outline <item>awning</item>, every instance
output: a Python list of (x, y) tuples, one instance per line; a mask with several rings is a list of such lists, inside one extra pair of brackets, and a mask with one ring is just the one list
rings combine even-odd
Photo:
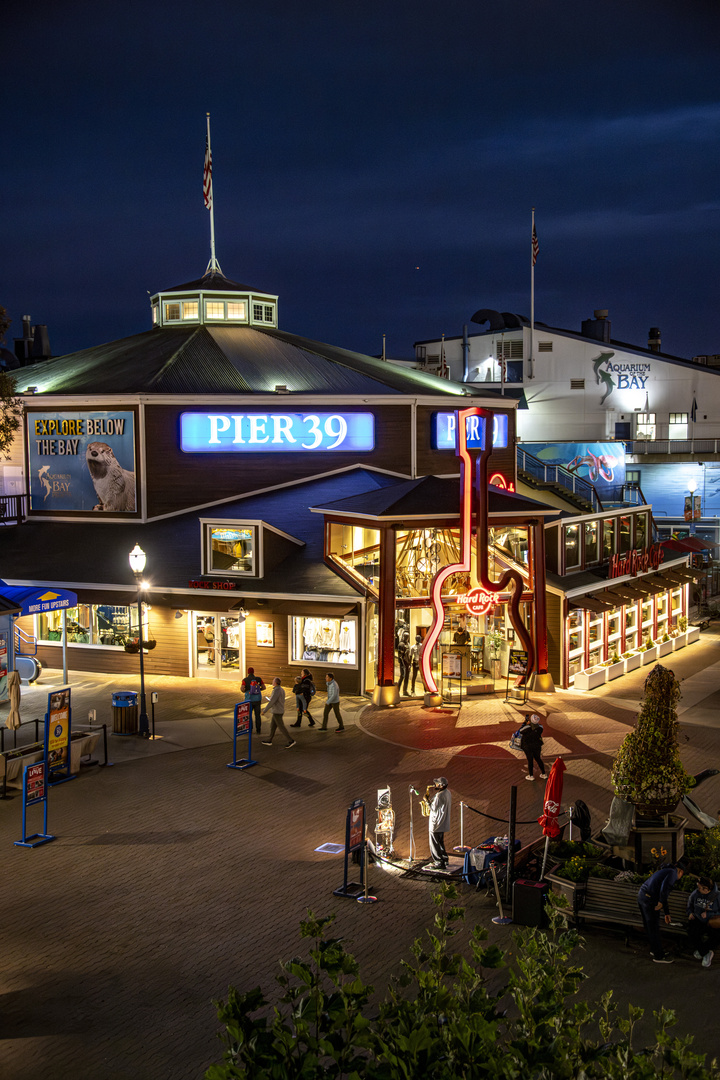
[(324, 603), (298, 600), (276, 602), (268, 601), (268, 607), (276, 614), (283, 614), (301, 616), (325, 618), (340, 618), (355, 609), (357, 602), (349, 601), (335, 603), (328, 602)]
[(622, 586), (614, 586), (604, 589), (599, 595), (602, 600), (612, 603), (616, 606), (634, 602), (638, 599), (638, 595), (629, 588)]
[(582, 608), (598, 614), (611, 610), (614, 605), (612, 602), (603, 602), (594, 595), (580, 595), (566, 598), (571, 607), (576, 608)]
[(667, 580), (662, 580), (661, 575), (648, 575), (636, 580), (639, 588), (644, 589), (647, 594), (658, 594), (667, 591), (671, 586)]
[(0, 595), (13, 605), (18, 605), (22, 615), (30, 615), (71, 608), (75, 607), (77, 603), (77, 594), (68, 590), (41, 587), (15, 586), (9, 586), (0, 580)]

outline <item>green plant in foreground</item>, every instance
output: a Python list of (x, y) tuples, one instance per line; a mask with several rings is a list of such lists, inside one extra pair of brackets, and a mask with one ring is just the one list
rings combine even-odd
[[(715, 1080), (720, 1076), (716, 1063), (705, 1066), (705, 1056), (692, 1051), (692, 1037), (673, 1037), (674, 1014), (665, 1008), (656, 1013), (655, 1043), (635, 1051), (632, 1037), (644, 1010), (630, 1006), (627, 1018), (618, 1018), (610, 991), (597, 1002), (577, 1001), (576, 992), (585, 975), (571, 957), (580, 940), (576, 931), (567, 928), (562, 899), (551, 901), (549, 930), (523, 929), (514, 933), (514, 952), (486, 945), (487, 931), (479, 926), (468, 933), (464, 927), (464, 909), (456, 904), (457, 888), (443, 884), (434, 897), (436, 908), (433, 928), (412, 946), (412, 954), (379, 1003), (371, 1001), (373, 989), (362, 982), (357, 964), (338, 938), (325, 937), (335, 917), (317, 918), (311, 914), (301, 924), (301, 936), (311, 940), (308, 958), (281, 963), (279, 1002), (272, 1009), (259, 989), (244, 993), (231, 988), (227, 1003), (215, 1003), (225, 1029), (223, 1062), (207, 1069), (206, 1080), (234, 1080), (243, 1076), (257, 1080), (362, 1080), (473, 1080), (478, 1077), (510, 1078), (644, 1080), (658, 1077)], [(485, 981), (491, 970), (493, 989)]]

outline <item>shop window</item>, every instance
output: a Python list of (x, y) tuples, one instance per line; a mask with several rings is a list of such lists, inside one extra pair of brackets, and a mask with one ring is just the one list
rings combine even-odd
[(585, 537), (585, 564), (595, 563), (599, 561), (599, 522), (597, 521), (586, 522), (584, 527)]
[(601, 642), (603, 638), (603, 625), (601, 619), (596, 619), (596, 621), (591, 621), (589, 625), (588, 635), (588, 639), (591, 646), (592, 647), (594, 643)]
[(183, 320), (197, 320), (199, 307), (197, 301), (191, 301), (182, 303), (182, 316)]
[(603, 521), (603, 541), (602, 562), (608, 562), (615, 552), (615, 520), (611, 518)]
[[(289, 662), (306, 665), (312, 670), (313, 664), (322, 664), (324, 668), (332, 670), (333, 666), (340, 668), (358, 668), (358, 653), (357, 649), (358, 633), (357, 617), (336, 618), (330, 617), (321, 618), (315, 617), (293, 616), (290, 620), (290, 649)], [(316, 678), (316, 685), (320, 686), (320, 680)]]
[(247, 316), (246, 313), (246, 304), (243, 300), (242, 302), (228, 302), (227, 307), (227, 316), (228, 320), (245, 320)]
[(668, 436), (670, 440), (680, 440), (684, 441), (688, 439), (688, 413), (677, 413), (671, 412), (669, 415), (669, 427)]
[(626, 631), (632, 630), (636, 627), (637, 615), (637, 609), (634, 604), (630, 606), (625, 607), (625, 625)]
[(205, 301), (205, 317), (209, 319), (214, 319), (223, 320), (225, 317), (225, 306), (223, 302), (213, 301)]
[(205, 524), (205, 572), (209, 574), (258, 576), (257, 526), (229, 523)]
[(361, 585), (373, 595), (377, 595), (379, 590), (379, 530), (333, 523), (328, 526), (326, 555), (341, 568), (345, 576)]
[(641, 549), (646, 546), (648, 538), (647, 528), (648, 522), (646, 513), (635, 515), (635, 548)]
[(632, 515), (622, 515), (619, 519), (619, 553), (623, 554), (631, 550), (632, 546)]
[[(123, 606), (105, 605), (80, 605), (66, 611), (66, 626), (67, 640), (69, 644), (124, 648), (126, 636), (137, 636), (137, 609)], [(62, 642), (62, 611), (55, 611), (37, 616), (36, 632), (38, 641), (52, 644)], [(149, 637), (147, 622), (147, 607), (144, 607), (145, 637)]]
[[(460, 557), (459, 531), (454, 529), (417, 529), (419, 530), (398, 531), (396, 535), (396, 597), (403, 598), (429, 596), (433, 578), (439, 569), (451, 563), (458, 562)], [(457, 588), (464, 588), (459, 581), (460, 576), (454, 576), (447, 581), (446, 592), (453, 592)]]
[(165, 303), (165, 321), (175, 321), (180, 319), (180, 303)]
[(578, 524), (567, 526), (564, 531), (565, 567), (566, 570), (580, 566), (580, 537), (579, 528)]
[(638, 413), (636, 417), (636, 440), (655, 440), (656, 436), (656, 414), (652, 413)]

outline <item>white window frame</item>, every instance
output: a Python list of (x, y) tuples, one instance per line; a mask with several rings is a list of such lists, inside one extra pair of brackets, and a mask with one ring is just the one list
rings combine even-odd
[[(262, 578), (264, 574), (264, 563), (262, 547), (263, 528), (260, 520), (215, 519), (207, 519), (201, 518), (201, 562), (203, 576), (226, 578), (253, 579)], [(250, 571), (212, 569), (211, 530), (214, 528), (241, 529), (253, 529), (253, 537), (252, 565)]]
[(669, 412), (669, 419), (668, 436), (669, 440), (682, 441), (687, 441), (688, 437), (688, 430), (689, 414), (686, 412)]
[[(208, 321), (210, 320), (225, 321), (226, 317), (226, 305), (224, 301), (215, 299), (204, 299), (204, 306), (205, 320)], [(209, 309), (213, 304), (221, 309), (221, 314), (211, 314)]]
[(636, 427), (635, 440), (655, 441), (657, 436), (656, 413), (636, 413)]

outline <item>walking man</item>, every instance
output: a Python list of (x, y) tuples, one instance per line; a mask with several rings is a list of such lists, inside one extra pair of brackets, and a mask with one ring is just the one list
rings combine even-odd
[(327, 688), (327, 702), (324, 708), (322, 724), (320, 730), (327, 730), (328, 720), (331, 709), (333, 711), (339, 726), (335, 729), (337, 733), (344, 731), (344, 725), (340, 709), (340, 697), (338, 684), (334, 678), (334, 674), (329, 672), (325, 675)]
[(268, 741), (263, 739), (263, 745), (271, 746), (276, 728), (286, 737), (286, 749), (296, 745), (295, 741), (291, 739), (284, 725), (283, 716), (285, 708), (285, 692), (281, 685), (281, 679), (277, 677), (273, 679), (273, 689), (263, 713), (271, 712), (271, 723)]
[(297, 705), (297, 721), (290, 727), (300, 727), (303, 715), (307, 716), (310, 727), (315, 727), (315, 722), (309, 710), (310, 702), (316, 691), (309, 669), (303, 668), (300, 675), (296, 681), (295, 690)]
[(664, 912), (664, 921), (668, 926), (671, 922), (668, 904), (668, 898), (670, 891), (681, 878), (688, 866), (686, 859), (682, 858), (674, 865), (661, 867), (644, 882), (638, 893), (638, 901), (644, 925), (650, 944), (653, 961), (657, 963), (669, 964), (674, 961), (665, 954), (660, 936), (660, 911)]
[(452, 798), (448, 786), (448, 780), (444, 777), (439, 777), (432, 781), (437, 790), (430, 804), (429, 827), (429, 840), (431, 853), (433, 860), (432, 867), (436, 869), (446, 869), (449, 863), (449, 858), (444, 845), (444, 833), (450, 829), (451, 807)]
[(532, 713), (525, 724), (520, 728), (519, 732), (521, 749), (525, 752), (527, 764), (527, 772), (526, 779), (534, 782), (534, 763), (538, 764), (540, 777), (545, 780), (547, 776), (541, 757), (541, 750), (543, 743), (542, 736), (543, 728), (540, 722), (540, 716), (536, 713)]
[(244, 694), (244, 700), (251, 702), (251, 715), (254, 715), (255, 727), (256, 733), (260, 733), (261, 729), (261, 709), (262, 693), (266, 688), (263, 679), (259, 676), (254, 674), (254, 667), (248, 667), (246, 678), (242, 680), (241, 689)]

